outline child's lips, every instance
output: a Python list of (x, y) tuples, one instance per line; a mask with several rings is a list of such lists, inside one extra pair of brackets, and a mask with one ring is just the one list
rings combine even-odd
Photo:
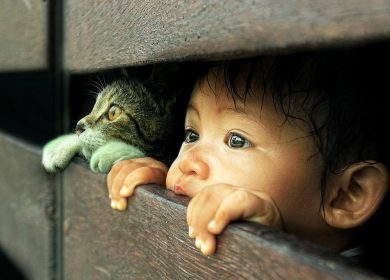
[(173, 192), (177, 195), (187, 195), (186, 192), (188, 184), (185, 176), (181, 176), (181, 177), (176, 179), (173, 186)]
[(182, 195), (192, 197), (198, 193), (203, 188), (201, 183), (204, 183), (202, 182), (194, 182), (193, 178), (183, 176), (183, 177), (177, 179), (172, 188), (170, 189), (177, 195)]
[(184, 188), (181, 186), (177, 184), (175, 185), (174, 186), (174, 190), (173, 190), (175, 194), (180, 195), (185, 195)]

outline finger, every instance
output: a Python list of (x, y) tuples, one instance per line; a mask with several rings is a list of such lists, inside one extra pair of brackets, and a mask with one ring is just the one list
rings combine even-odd
[(140, 185), (149, 184), (153, 183), (159, 185), (165, 185), (166, 172), (160, 169), (155, 168), (151, 168), (147, 166), (138, 168), (131, 173), (127, 175), (123, 182), (122, 186), (120, 190), (120, 195), (123, 197), (128, 197), (132, 195), (136, 187)]
[(127, 199), (125, 198), (121, 198), (117, 200), (112, 200), (111, 203), (111, 208), (114, 209), (118, 210), (123, 211), (127, 208)]
[(117, 174), (117, 170), (114, 165), (110, 171), (107, 176), (107, 189), (110, 197), (111, 199), (111, 192), (113, 179)]
[[(191, 228), (192, 237), (197, 235), (197, 230), (199, 226), (201, 226), (203, 218), (204, 219), (211, 219), (215, 213), (216, 209), (212, 210), (212, 208), (213, 204), (207, 204), (207, 201), (208, 197), (203, 193), (199, 193), (198, 195), (193, 197), (190, 201), (188, 205), (187, 212), (187, 223), (189, 227), (190, 230)], [(202, 223), (205, 224), (205, 222)]]
[(113, 185), (114, 180), (123, 167), (123, 166), (127, 165), (127, 166), (131, 164), (131, 160), (123, 160), (113, 165), (113, 166), (107, 176), (107, 184), (108, 192), (110, 195), (111, 196), (112, 185)]
[(199, 235), (200, 226), (199, 225), (199, 220), (197, 216), (202, 215), (201, 209), (203, 200), (201, 196), (197, 196), (193, 197), (188, 205), (187, 212), (187, 223), (189, 227), (189, 237), (194, 238)]
[(207, 256), (211, 255), (215, 252), (216, 248), (216, 237), (212, 234), (211, 234), (206, 231), (198, 235), (195, 240), (195, 245), (203, 254)]
[(199, 194), (192, 198), (188, 206), (187, 213), (187, 221), (189, 228), (189, 233), (190, 237), (194, 237), (198, 235), (202, 231), (207, 231), (207, 226), (209, 222), (213, 219), (220, 203), (221, 203), (221, 198), (219, 195), (219, 193), (211, 189), (205, 190), (199, 193)]
[(280, 217), (277, 209), (273, 202), (267, 199), (260, 198), (260, 197), (244, 190), (235, 192), (226, 198), (220, 205), (217, 211), (216, 211), (214, 219), (208, 224), (208, 230), (214, 234), (220, 234), (230, 222), (239, 219), (249, 219), (265, 225), (276, 226), (279, 224)]
[(108, 174), (107, 179), (107, 186), (110, 194), (115, 179), (119, 173), (123, 172), (122, 169), (125, 168), (129, 174), (131, 171), (140, 167), (141, 166), (150, 166), (151, 168), (155, 168), (160, 170), (163, 172), (167, 173), (168, 168), (167, 168), (165, 164), (156, 160), (152, 158), (148, 157), (149, 158), (141, 158), (125, 160), (119, 162), (113, 165), (113, 166)]
[(193, 209), (196, 204), (197, 197), (195, 197), (191, 199), (188, 205), (187, 210), (186, 216), (188, 227), (189, 225), (189, 235), (192, 239), (193, 238), (196, 236), (196, 232), (193, 226), (192, 219), (193, 221), (192, 217), (194, 213)]
[(124, 181), (128, 175), (132, 173), (134, 169), (134, 165), (132, 164), (128, 164), (130, 165), (123, 165), (119, 172), (117, 172), (116, 176), (113, 178), (110, 191), (111, 199), (115, 200), (119, 200), (121, 197), (119, 193), (124, 183)]
[(143, 157), (145, 158), (141, 158), (133, 159), (134, 162), (148, 166), (152, 168), (160, 169), (162, 171), (166, 173), (167, 173), (168, 169), (166, 165), (163, 163), (157, 160), (150, 157)]

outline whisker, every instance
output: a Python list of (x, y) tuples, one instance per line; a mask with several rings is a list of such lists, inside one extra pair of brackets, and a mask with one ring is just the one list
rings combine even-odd
[(93, 90), (85, 89), (83, 90), (82, 91), (83, 95), (85, 96), (92, 97), (96, 98), (98, 95), (100, 93)]

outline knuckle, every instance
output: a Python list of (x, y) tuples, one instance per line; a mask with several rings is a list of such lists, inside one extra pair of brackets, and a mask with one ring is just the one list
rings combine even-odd
[(187, 220), (187, 224), (190, 226), (194, 225), (191, 223), (193, 222), (192, 211), (187, 211), (187, 215), (186, 216)]
[(144, 178), (153, 178), (153, 177), (155, 174), (154, 170), (150, 167), (146, 166), (144, 166), (139, 169), (139, 170)]
[(223, 207), (222, 207), (218, 210), (217, 215), (217, 217), (215, 217), (219, 220), (226, 221), (228, 218), (229, 217), (227, 212), (225, 208)]
[(123, 166), (123, 162), (122, 161), (115, 164), (112, 166), (110, 174), (113, 173), (118, 173), (122, 167)]
[(206, 188), (204, 189), (199, 193), (199, 197), (203, 198), (201, 199), (208, 201), (206, 200), (211, 200), (214, 196), (214, 191), (210, 188)]
[(239, 190), (235, 192), (235, 196), (238, 203), (242, 203), (248, 201), (249, 199), (249, 193), (247, 191), (243, 190)]

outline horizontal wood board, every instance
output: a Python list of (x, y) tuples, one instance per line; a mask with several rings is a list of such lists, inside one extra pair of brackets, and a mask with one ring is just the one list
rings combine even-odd
[(48, 44), (49, 39), (48, 28), (49, 6), (50, 1), (36, 0), (2, 0), (0, 3), (0, 72), (38, 70), (46, 70), (49, 66)]
[(375, 276), (347, 265), (344, 261), (334, 254), (319, 247), (286, 234), (257, 224), (245, 223), (234, 223), (218, 239), (217, 254), (206, 258), (195, 248), (193, 240), (188, 237), (188, 230), (185, 217), (188, 198), (175, 195), (163, 188), (155, 185), (142, 186), (137, 189), (135, 196), (130, 199), (128, 209), (123, 212), (112, 210), (109, 205), (105, 175), (92, 174), (82, 163), (72, 164), (64, 173), (64, 279), (277, 279), (380, 279)]
[(65, 67), (72, 72), (87, 72), (108, 68), (166, 61), (201, 59), (206, 60), (247, 56), (256, 54), (288, 52), (334, 46), (346, 46), (380, 40), (390, 39), (390, 2), (385, 0), (326, 0), (273, 0), (233, 1), (205, 0), (137, 1), (65, 0), (66, 21), (65, 38)]
[(51, 272), (53, 268), (53, 259), (54, 197), (55, 178), (46, 174), (41, 165), (41, 157), (39, 148), (21, 142), (11, 136), (0, 133), (0, 247), (28, 279), (35, 279), (40, 280), (51, 279)]

